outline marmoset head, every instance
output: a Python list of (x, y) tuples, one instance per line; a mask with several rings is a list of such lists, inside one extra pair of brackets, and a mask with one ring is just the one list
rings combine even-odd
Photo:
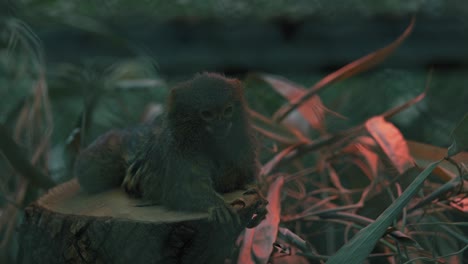
[(218, 74), (212, 73), (197, 74), (192, 80), (180, 84), (172, 89), (169, 97), (168, 106), (168, 118), (170, 125), (178, 133), (182, 133), (186, 136), (195, 137), (213, 138), (217, 140), (225, 139), (236, 130), (236, 127), (244, 127), (244, 122), (245, 114), (243, 93), (240, 81), (234, 79), (230, 79)]

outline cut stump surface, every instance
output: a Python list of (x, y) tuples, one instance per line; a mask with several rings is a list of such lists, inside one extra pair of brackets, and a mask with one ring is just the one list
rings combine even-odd
[[(242, 230), (226, 232), (222, 226), (217, 226), (207, 221), (207, 213), (192, 213), (169, 211), (160, 206), (138, 206), (142, 201), (128, 197), (121, 188), (92, 195), (82, 193), (76, 179), (53, 188), (36, 202), (26, 208), (24, 219), (20, 229), (20, 238), (19, 263), (182, 263), (223, 263), (225, 257), (229, 255), (236, 238)], [(224, 195), (227, 203), (243, 197), (243, 190)]]

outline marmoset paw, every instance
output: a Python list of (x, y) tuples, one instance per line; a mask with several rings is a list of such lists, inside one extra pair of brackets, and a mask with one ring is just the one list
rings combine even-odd
[(136, 174), (132, 175), (127, 174), (123, 181), (121, 185), (125, 192), (131, 195), (132, 196), (141, 197), (142, 193), (141, 189), (140, 191), (140, 186), (141, 178), (140, 174)]
[(226, 226), (229, 229), (236, 229), (241, 226), (241, 222), (239, 216), (235, 210), (230, 206), (225, 204), (226, 205), (222, 205), (209, 208), (208, 213), (209, 211), (209, 221), (211, 221), (220, 225)]
[(247, 228), (251, 228), (255, 227), (262, 221), (266, 218), (267, 212), (266, 206), (268, 205), (268, 202), (258, 190), (259, 189), (250, 189), (243, 193), (242, 198), (234, 200), (231, 204), (236, 210), (241, 219), (241, 223)]

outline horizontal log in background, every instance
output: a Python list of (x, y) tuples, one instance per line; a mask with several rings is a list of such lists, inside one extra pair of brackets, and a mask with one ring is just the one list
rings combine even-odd
[[(188, 74), (204, 70), (225, 72), (229, 74), (241, 74), (250, 71), (261, 71), (287, 73), (292, 72), (297, 73), (328, 72), (386, 45), (398, 37), (410, 22), (410, 16), (403, 17), (382, 17), (362, 18), (344, 17), (332, 20), (321, 20), (310, 18), (295, 20), (285, 17), (266, 20), (247, 19), (243, 20), (219, 20), (204, 18), (181, 18), (164, 21), (138, 18), (127, 18), (128, 23), (117, 25), (113, 28), (119, 37), (127, 41), (121, 42), (107, 38), (95, 33), (58, 27), (39, 28), (39, 36), (43, 40), (50, 62), (76, 61), (85, 58), (98, 57), (102, 59), (118, 56), (130, 56), (129, 46), (145, 51), (154, 58), (159, 70), (166, 75)], [(465, 68), (468, 64), (468, 22), (464, 22), (458, 17), (423, 17), (418, 17), (413, 33), (386, 63), (386, 66), (397, 67), (426, 68), (433, 66), (443, 70)]]

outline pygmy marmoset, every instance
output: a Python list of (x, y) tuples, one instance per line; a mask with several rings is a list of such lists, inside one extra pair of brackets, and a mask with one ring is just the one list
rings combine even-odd
[(248, 118), (242, 85), (237, 79), (231, 79), (215, 73), (198, 74), (191, 80), (179, 84), (171, 89), (162, 118), (152, 124), (124, 130), (113, 130), (101, 136), (80, 153), (75, 164), (74, 172), (84, 190), (93, 193), (121, 185), (130, 194), (152, 203), (160, 204), (170, 209), (188, 211), (209, 211), (211, 220), (222, 221), (229, 221), (232, 213), (220, 194), (240, 189), (253, 182), (258, 171), (256, 155), (256, 145)]

